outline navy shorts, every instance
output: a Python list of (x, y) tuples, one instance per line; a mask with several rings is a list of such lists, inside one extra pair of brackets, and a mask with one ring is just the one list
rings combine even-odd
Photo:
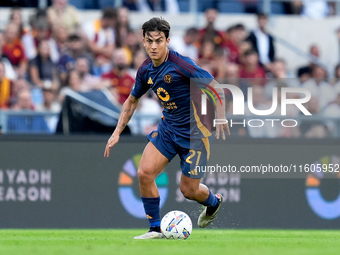
[(207, 166), (210, 154), (210, 143), (208, 137), (199, 139), (190, 139), (182, 137), (177, 135), (165, 128), (160, 124), (157, 131), (151, 132), (147, 137), (164, 156), (170, 161), (178, 154), (180, 158), (180, 163), (183, 174), (188, 177), (195, 179), (199, 179), (203, 178), (205, 171), (202, 171), (203, 167)]

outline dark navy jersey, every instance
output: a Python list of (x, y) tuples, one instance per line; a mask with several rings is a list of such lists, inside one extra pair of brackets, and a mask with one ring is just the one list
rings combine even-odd
[[(164, 62), (159, 66), (155, 67), (150, 58), (146, 59), (137, 72), (135, 85), (130, 94), (138, 99), (151, 88), (158, 97), (164, 108), (163, 113), (164, 117), (161, 124), (165, 126), (169, 131), (186, 138), (199, 138), (211, 136), (211, 129), (201, 122), (200, 109), (200, 96), (196, 97), (198, 99), (196, 104), (192, 98), (193, 94), (202, 94), (201, 87), (206, 89), (206, 85), (198, 83), (197, 86), (190, 86), (190, 79), (194, 78), (206, 80), (205, 84), (209, 84), (213, 77), (210, 73), (201, 68), (191, 59), (183, 56), (176, 52), (170, 50)], [(216, 116), (210, 116), (214, 118)]]

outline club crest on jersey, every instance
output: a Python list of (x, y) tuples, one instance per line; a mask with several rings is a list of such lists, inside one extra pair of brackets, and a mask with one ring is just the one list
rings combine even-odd
[(166, 74), (164, 77), (164, 81), (167, 83), (171, 83), (172, 81), (172, 76), (170, 74)]
[(169, 94), (168, 93), (164, 88), (161, 87), (157, 89), (157, 95), (161, 100), (165, 102), (169, 100), (170, 98)]

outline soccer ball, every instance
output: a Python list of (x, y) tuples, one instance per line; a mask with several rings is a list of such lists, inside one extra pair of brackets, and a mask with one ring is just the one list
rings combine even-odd
[(181, 211), (176, 210), (168, 212), (162, 219), (161, 224), (161, 230), (165, 237), (168, 239), (172, 238), (173, 239), (187, 239), (190, 235), (192, 231), (192, 223), (190, 217), (185, 213)]

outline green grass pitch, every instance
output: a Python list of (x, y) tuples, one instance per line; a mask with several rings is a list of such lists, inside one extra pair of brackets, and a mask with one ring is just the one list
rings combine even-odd
[(155, 254), (164, 255), (169, 254), (174, 255), (191, 254), (230, 255), (240, 254), (253, 255), (251, 254), (268, 255), (295, 254), (302, 255), (323, 254), (321, 255), (340, 254), (340, 231), (328, 230), (219, 230), (206, 230), (194, 229), (192, 235), (186, 240), (133, 240), (133, 236), (143, 234), (143, 230), (139, 229), (135, 230), (127, 230), (0, 230), (0, 255), (84, 255), (89, 254), (100, 255), (104, 254), (117, 255), (148, 255)]

